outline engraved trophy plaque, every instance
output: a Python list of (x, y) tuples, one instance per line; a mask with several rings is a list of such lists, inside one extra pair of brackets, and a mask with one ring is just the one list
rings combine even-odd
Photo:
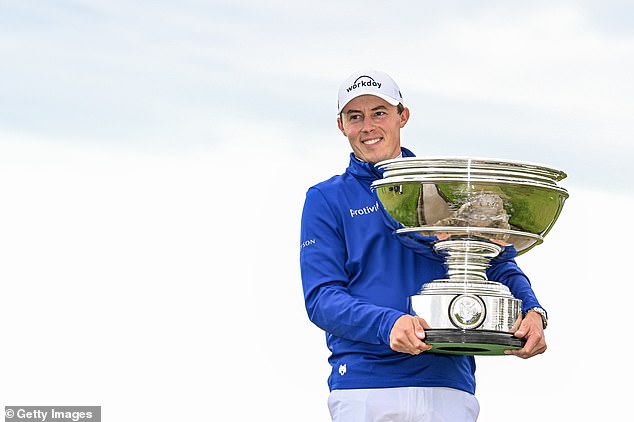
[(397, 227), (396, 236), (409, 236), (407, 247), (414, 238), (415, 249), (426, 248), (444, 259), (447, 270), (446, 278), (424, 283), (418, 293), (410, 297), (413, 312), (426, 320), (432, 329), (426, 330), (426, 343), (433, 345), (431, 352), (466, 355), (501, 355), (505, 350), (522, 348), (524, 340), (515, 337), (511, 332), (521, 316), (522, 308), (521, 300), (514, 297), (507, 286), (494, 280), (488, 280), (486, 272), (492, 261), (512, 245), (519, 256), (541, 243), (556, 221), (568, 196), (567, 191), (556, 184), (567, 176), (564, 172), (540, 165), (507, 160), (449, 157), (425, 158), (409, 157), (384, 161), (377, 164), (378, 168), (384, 171), (383, 177), (372, 184), (386, 217)]

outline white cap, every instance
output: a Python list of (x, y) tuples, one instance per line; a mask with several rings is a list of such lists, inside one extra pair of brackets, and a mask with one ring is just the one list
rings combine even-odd
[(343, 108), (353, 99), (362, 95), (373, 95), (382, 98), (390, 104), (395, 106), (403, 102), (401, 93), (395, 81), (388, 75), (381, 71), (369, 70), (367, 71), (358, 71), (348, 77), (339, 88), (338, 97), (338, 114), (342, 112)]

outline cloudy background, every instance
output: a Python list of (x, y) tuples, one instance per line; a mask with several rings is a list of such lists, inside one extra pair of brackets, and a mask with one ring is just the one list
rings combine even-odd
[(504, 158), (548, 164), (568, 172), (564, 185), (571, 195), (556, 226), (542, 245), (518, 259), (550, 313), (549, 352), (527, 361), (510, 357), (478, 358), (478, 393), (482, 421), (617, 420), (630, 409), (623, 385), (634, 376), (629, 360), (632, 280), (628, 267), (634, 154), (634, 4), (628, 1), (408, 1), (389, 3), (376, 1), (122, 0), (0, 0), (0, 320), (2, 343), (0, 355), (0, 405), (101, 405), (105, 420), (283, 420), (328, 421), (326, 379), (329, 371), (323, 333), (309, 322), (304, 311), (298, 265), (299, 223), (306, 188), (345, 169), (350, 148), (334, 124), (338, 84), (356, 69), (384, 69), (397, 80), (413, 116), (402, 134), (403, 144), (421, 155), (453, 155)]

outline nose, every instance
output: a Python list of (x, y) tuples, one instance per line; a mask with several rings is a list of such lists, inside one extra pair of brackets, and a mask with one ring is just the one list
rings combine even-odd
[(372, 119), (368, 118), (364, 118), (366, 119), (363, 119), (363, 124), (362, 131), (366, 132), (370, 132), (374, 129), (374, 125)]

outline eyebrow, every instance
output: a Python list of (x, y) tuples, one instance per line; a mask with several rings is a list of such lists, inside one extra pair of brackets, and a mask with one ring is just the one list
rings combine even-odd
[[(381, 109), (386, 110), (387, 110), (387, 107), (383, 105), (379, 105), (379, 106), (372, 108), (371, 111), (376, 111)], [(346, 110), (345, 114), (356, 113), (362, 113), (362, 111), (360, 110), (355, 110), (351, 109), (347, 111)]]

